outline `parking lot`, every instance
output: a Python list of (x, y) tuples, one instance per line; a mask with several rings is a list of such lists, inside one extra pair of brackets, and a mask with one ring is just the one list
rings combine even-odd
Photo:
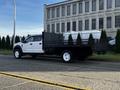
[(68, 90), (65, 88), (64, 88), (56, 86), (46, 84), (34, 82), (29, 80), (22, 79), (9, 76), (4, 75), (0, 75), (0, 90), (66, 90), (64, 89)]
[[(38, 59), (25, 58), (18, 60), (14, 59), (13, 56), (5, 56), (1, 55), (0, 58), (0, 72), (3, 72), (16, 75), (22, 76), (39, 80), (42, 80), (52, 82), (59, 84), (62, 84), (70, 86), (84, 88), (88, 88), (94, 90), (120, 90), (120, 62), (111, 62), (93, 61), (88, 61), (90, 60), (82, 61), (76, 61), (73, 63), (64, 63), (59, 60), (61, 59), (55, 58), (36, 58)], [(0, 75), (0, 90), (41, 90), (55, 89), (53, 90), (60, 89), (67, 89), (62, 87), (53, 85), (52, 86), (44, 83), (37, 83), (29, 80), (19, 79), (21, 78), (16, 78), (4, 75)]]

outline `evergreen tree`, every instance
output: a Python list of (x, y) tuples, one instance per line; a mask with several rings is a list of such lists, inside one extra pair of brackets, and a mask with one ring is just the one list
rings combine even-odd
[(102, 30), (100, 39), (100, 43), (103, 44), (107, 44), (108, 40), (107, 39), (106, 31)]
[(95, 43), (94, 40), (93, 35), (91, 33), (88, 40), (88, 45), (92, 47), (93, 47)]
[(26, 40), (25, 39), (24, 35), (21, 40), (22, 41)]
[(81, 45), (82, 43), (81, 37), (79, 33), (76, 40), (76, 45)]
[(2, 40), (2, 46), (1, 44), (2, 49), (5, 49), (6, 47), (5, 41), (5, 37), (3, 35)]
[(17, 36), (15, 38), (15, 43), (16, 43), (20, 42), (20, 38), (21, 37)]
[(120, 53), (120, 28), (118, 31), (117, 29), (116, 41), (116, 50), (114, 50), (118, 53)]
[(6, 41), (6, 49), (10, 49), (10, 38), (7, 34)]
[(73, 39), (71, 33), (68, 38), (68, 45), (73, 45)]
[(0, 38), (0, 50), (1, 48), (1, 43), (2, 45), (1, 40), (1, 35)]
[(106, 31), (102, 31), (101, 34), (99, 45), (99, 49), (98, 49), (100, 53), (105, 54), (108, 49), (108, 41), (106, 33)]

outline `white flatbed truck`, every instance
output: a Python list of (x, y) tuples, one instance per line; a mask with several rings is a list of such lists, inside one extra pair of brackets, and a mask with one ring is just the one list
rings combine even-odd
[(78, 33), (80, 33), (82, 40), (82, 42), (87, 42), (87, 41), (89, 37), (90, 33), (93, 34), (94, 39), (99, 39), (100, 37), (101, 32), (99, 31), (87, 31), (89, 32), (85, 31), (87, 32), (72, 32), (61, 34), (51, 33), (47, 32), (43, 32), (42, 35), (35, 35), (31, 36), (26, 39), (24, 40), (26, 41), (20, 42), (15, 44), (13, 50), (14, 56), (16, 59), (20, 59), (22, 56), (27, 55), (32, 55), (30, 56), (35, 57), (39, 55), (56, 55), (61, 56), (62, 60), (65, 62), (70, 62), (74, 60), (73, 58), (77, 58), (81, 59), (81, 60), (86, 58), (91, 55), (92, 55), (93, 52), (91, 47), (89, 46), (87, 45), (89, 44), (84, 43), (81, 45), (72, 44), (74, 45), (69, 45), (65, 42), (68, 40), (68, 36), (71, 34), (73, 38), (74, 42), (77, 38)]

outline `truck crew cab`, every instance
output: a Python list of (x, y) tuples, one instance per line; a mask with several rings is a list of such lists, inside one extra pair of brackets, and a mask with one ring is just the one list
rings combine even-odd
[[(73, 58), (76, 58), (83, 59), (91, 55), (92, 55), (92, 48), (86, 44), (78, 45), (75, 44), (75, 41), (73, 45), (68, 45), (68, 38), (69, 34), (71, 34), (74, 40), (75, 40), (76, 36), (77, 38), (78, 33), (75, 34), (74, 32), (73, 34), (71, 33), (57, 34), (55, 33), (43, 32), (42, 35), (35, 35), (28, 37), (25, 41), (21, 42), (15, 44), (13, 50), (14, 56), (16, 59), (20, 59), (22, 56), (27, 55), (32, 55), (30, 56), (35, 57), (39, 55), (56, 55), (61, 56), (62, 60), (65, 62), (69, 62), (73, 61)], [(95, 36), (100, 37), (99, 32), (96, 33), (92, 31), (93, 36)], [(83, 37), (88, 37), (88, 36), (91, 32), (88, 34), (88, 31), (86, 35), (83, 35)], [(99, 35), (96, 35), (97, 34)]]

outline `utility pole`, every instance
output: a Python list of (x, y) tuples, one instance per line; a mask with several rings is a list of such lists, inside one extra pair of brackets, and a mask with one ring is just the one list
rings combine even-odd
[(14, 3), (13, 10), (13, 47), (15, 43), (15, 41), (16, 29), (16, 0), (13, 0), (13, 5)]

